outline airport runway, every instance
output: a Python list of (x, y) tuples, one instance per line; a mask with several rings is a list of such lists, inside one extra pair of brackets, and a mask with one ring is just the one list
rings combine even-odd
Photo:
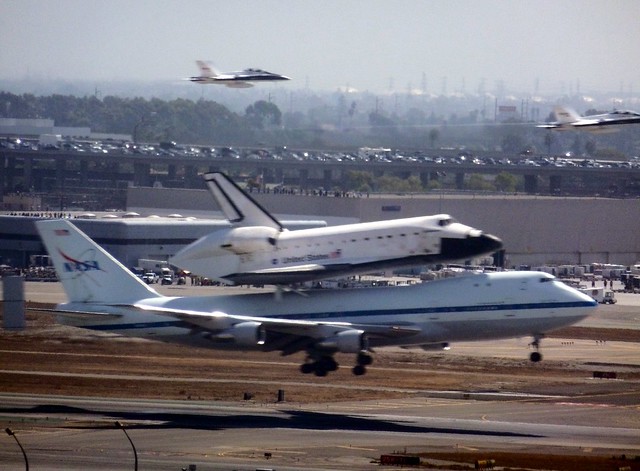
[[(31, 470), (112, 470), (133, 469), (133, 451), (123, 432), (115, 427), (115, 420), (123, 423), (137, 450), (141, 470), (181, 469), (195, 463), (198, 470), (253, 470), (257, 469), (298, 470), (354, 470), (387, 469), (371, 462), (382, 454), (394, 452), (475, 451), (480, 455), (496, 450), (587, 455), (640, 455), (640, 398), (638, 380), (602, 382), (588, 377), (592, 369), (602, 367), (637, 372), (640, 367), (640, 343), (612, 342), (602, 345), (589, 340), (577, 340), (567, 346), (562, 339), (545, 339), (542, 351), (555, 361), (572, 361), (585, 371), (582, 391), (593, 389), (596, 393), (572, 393), (571, 387), (544, 392), (544, 384), (531, 394), (513, 392), (510, 384), (498, 384), (487, 370), (487, 381), (492, 390), (472, 392), (421, 390), (404, 399), (337, 402), (310, 404), (178, 400), (174, 401), (0, 394), (0, 427), (13, 429), (28, 454)], [(640, 329), (640, 295), (620, 295), (616, 306), (603, 306), (596, 315), (580, 324), (586, 327)], [(523, 358), (527, 338), (497, 342), (455, 344), (447, 355), (499, 356), (505, 358)], [(37, 302), (64, 302), (64, 296), (58, 283), (26, 283), (26, 299)], [(0, 470), (24, 468), (23, 456), (13, 438), (4, 434), (0, 441)], [(207, 295), (219, 292), (219, 288), (187, 287), (157, 287), (167, 295)], [(323, 386), (331, 387), (332, 377), (323, 380)], [(233, 288), (244, 293), (248, 288)]]
[[(382, 454), (400, 450), (410, 452), (477, 450), (480, 456), (488, 450), (536, 450), (540, 452), (580, 454), (640, 454), (640, 426), (637, 409), (571, 402), (570, 398), (518, 397), (453, 399), (432, 398), (311, 405), (269, 405), (143, 400), (107, 400), (84, 398), (1, 395), (0, 417), (19, 435), (33, 469), (46, 470), (81, 469), (121, 470), (133, 466), (133, 453), (122, 431), (114, 426), (116, 419), (124, 424), (137, 450), (141, 470), (179, 469), (193, 463), (200, 469), (254, 470), (258, 468), (322, 470), (340, 469), (365, 470), (380, 467), (370, 462)], [(4, 437), (0, 446), (0, 462), (19, 470), (22, 459), (16, 444)], [(271, 459), (265, 459), (265, 453), (271, 453)]]

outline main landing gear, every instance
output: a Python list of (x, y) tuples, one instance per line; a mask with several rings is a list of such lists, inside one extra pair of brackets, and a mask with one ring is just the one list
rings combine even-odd
[(366, 374), (366, 366), (372, 364), (373, 358), (368, 353), (364, 352), (360, 352), (357, 356), (357, 364), (353, 367), (352, 372), (354, 375), (359, 376)]
[(530, 346), (534, 348), (536, 350), (530, 354), (530, 361), (536, 363), (541, 361), (543, 357), (541, 353), (539, 352), (541, 336), (534, 336), (534, 340), (530, 343)]
[(326, 376), (328, 372), (337, 370), (339, 365), (331, 355), (320, 355), (316, 357), (309, 355), (307, 362), (301, 365), (300, 369), (302, 373), (307, 374), (313, 373), (317, 376), (322, 377)]
[[(326, 376), (329, 372), (337, 370), (339, 366), (332, 355), (322, 354), (318, 354), (311, 352), (308, 356), (306, 362), (300, 366), (300, 371), (304, 374), (308, 374), (313, 373), (317, 376), (322, 377)], [(357, 364), (353, 367), (352, 371), (354, 375), (359, 376), (366, 374), (366, 366), (372, 364), (373, 360), (372, 356), (363, 351), (357, 354)]]

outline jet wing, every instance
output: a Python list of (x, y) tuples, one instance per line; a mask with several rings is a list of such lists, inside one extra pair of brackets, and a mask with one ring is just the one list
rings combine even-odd
[(30, 307), (26, 310), (55, 315), (61, 315), (68, 318), (87, 319), (113, 319), (122, 318), (123, 314), (91, 311), (69, 310), (53, 308), (42, 308)]
[(322, 322), (269, 317), (230, 315), (220, 312), (207, 313), (203, 312), (151, 306), (139, 304), (133, 306), (144, 311), (173, 317), (192, 327), (195, 332), (206, 332), (212, 334), (213, 338), (227, 339), (226, 333), (232, 334), (235, 325), (247, 323), (254, 323), (264, 329), (268, 340), (264, 346), (265, 350), (276, 350), (281, 351), (286, 355), (305, 349), (309, 346), (330, 338), (334, 337), (341, 332), (350, 331), (359, 331), (369, 338), (393, 339), (413, 336), (419, 334), (422, 330), (416, 325), (370, 324), (361, 324), (342, 322)]
[(602, 124), (603, 124), (603, 120), (599, 119), (583, 119), (579, 121), (571, 124), (575, 127), (577, 128), (581, 127), (596, 126)]
[(606, 118), (599, 121), (599, 124), (604, 125), (614, 125), (631, 124), (635, 124), (640, 123), (640, 117), (626, 117), (622, 118)]

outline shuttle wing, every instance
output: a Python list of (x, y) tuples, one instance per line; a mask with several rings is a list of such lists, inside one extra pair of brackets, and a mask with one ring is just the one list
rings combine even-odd
[(236, 273), (227, 277), (228, 280), (238, 284), (291, 284), (298, 283), (303, 279), (308, 279), (329, 278), (333, 276), (341, 276), (355, 268), (352, 264), (334, 264), (330, 265), (310, 264), (305, 265), (295, 265), (284, 267), (270, 268), (245, 272)]

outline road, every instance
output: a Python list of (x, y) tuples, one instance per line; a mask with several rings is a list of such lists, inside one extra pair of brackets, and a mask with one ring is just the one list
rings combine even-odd
[[(114, 424), (116, 420), (124, 424), (137, 449), (141, 470), (179, 469), (193, 462), (200, 469), (255, 469), (259, 467), (282, 469), (340, 469), (361, 470), (372, 469), (371, 459), (398, 450), (413, 452), (432, 450), (512, 450), (535, 449), (541, 452), (640, 454), (640, 426), (637, 409), (571, 402), (570, 398), (529, 398), (518, 396), (484, 400), (480, 397), (466, 400), (424, 397), (402, 400), (300, 405), (272, 405), (145, 400), (105, 400), (92, 398), (1, 395), (0, 416), (3, 422), (9, 421), (28, 453), (30, 466), (40, 470), (84, 469), (119, 470), (132, 466), (133, 454), (125, 436)], [(0, 448), (0, 462), (19, 468), (22, 458), (14, 443), (3, 439)], [(265, 453), (271, 453), (271, 460), (265, 460)]]

